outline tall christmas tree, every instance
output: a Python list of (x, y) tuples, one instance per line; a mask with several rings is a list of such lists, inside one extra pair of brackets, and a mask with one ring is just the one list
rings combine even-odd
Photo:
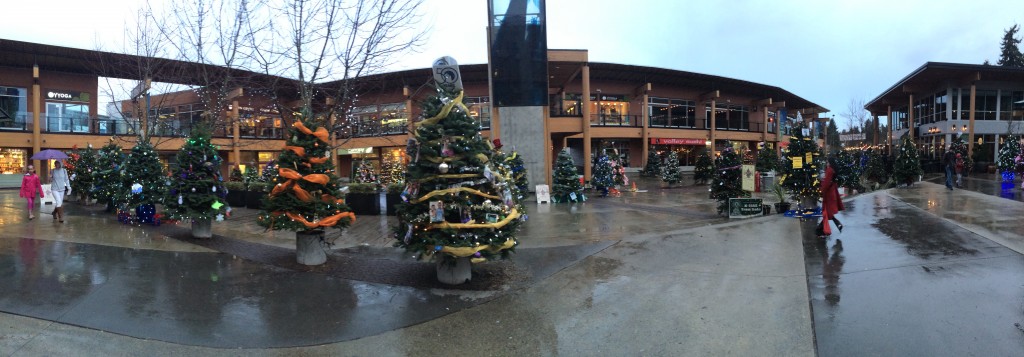
[(477, 262), (499, 257), (506, 257), (516, 245), (515, 235), (525, 218), (521, 212), (521, 202), (517, 202), (514, 182), (495, 160), (496, 152), (491, 144), (479, 134), (478, 125), (462, 101), (464, 93), (439, 89), (439, 95), (427, 99), (423, 104), (424, 119), (416, 123), (414, 138), (409, 140), (406, 152), (411, 159), (407, 168), (405, 188), (402, 194), (404, 202), (396, 208), (399, 222), (395, 229), (396, 246), (418, 254), (421, 259), (433, 259), (452, 264), (464, 258)]
[(861, 168), (855, 157), (851, 152), (844, 150), (840, 150), (834, 153), (834, 158), (836, 165), (833, 169), (835, 172), (835, 182), (839, 187), (843, 187), (849, 190), (863, 190), (863, 186), (860, 184)]
[(682, 171), (678, 163), (677, 151), (670, 151), (665, 164), (661, 168), (660, 176), (663, 182), (667, 183), (670, 187), (682, 181)]
[(522, 195), (529, 193), (529, 183), (524, 161), (519, 153), (513, 150), (505, 156), (501, 162), (511, 170), (513, 183)]
[(661, 158), (656, 151), (652, 150), (649, 153), (647, 160), (647, 164), (641, 172), (641, 176), (648, 177), (660, 177), (662, 168), (661, 170), (662, 165)]
[(613, 186), (619, 187), (628, 185), (629, 181), (626, 175), (624, 162), (623, 158), (619, 154), (617, 149), (606, 149), (605, 152), (607, 153), (612, 169), (612, 176)]
[(611, 160), (607, 155), (602, 154), (598, 159), (597, 163), (593, 166), (592, 177), (592, 185), (601, 192), (601, 197), (605, 197), (609, 194), (609, 189), (614, 186), (614, 175)]
[(790, 137), (790, 142), (786, 156), (789, 164), (779, 168), (782, 187), (791, 194), (793, 199), (804, 204), (813, 204), (810, 202), (816, 202), (820, 195), (819, 171), (822, 166), (819, 146), (813, 139), (805, 136), (801, 127), (794, 127), (794, 135)]
[(217, 151), (217, 147), (211, 144), (209, 131), (202, 128), (194, 128), (176, 155), (177, 164), (172, 171), (171, 183), (164, 201), (164, 209), (169, 217), (178, 220), (223, 220), (227, 206), (225, 202), (227, 191), (224, 187), (220, 171), (222, 160)]
[(368, 183), (376, 185), (380, 184), (378, 177), (372, 166), (366, 159), (360, 161), (359, 165), (356, 170), (355, 181), (357, 183)]
[(92, 172), (96, 169), (97, 163), (97, 154), (90, 144), (84, 149), (77, 149), (76, 152), (77, 159), (73, 170), (69, 170), (73, 178), (71, 181), (72, 192), (77, 193), (81, 198), (85, 199), (89, 198), (93, 187), (93, 181)]
[(870, 151), (867, 153), (868, 157), (868, 163), (864, 175), (867, 180), (880, 186), (886, 184), (890, 178), (890, 174), (886, 164), (888, 160), (886, 153)]
[(553, 176), (552, 198), (553, 202), (582, 202), (586, 200), (573, 158), (567, 149), (563, 149), (558, 156), (555, 169)]
[(700, 154), (696, 163), (694, 176), (695, 184), (707, 184), (708, 180), (712, 180), (714, 173), (714, 163), (710, 156), (709, 150), (704, 150)]
[(920, 163), (919, 153), (914, 143), (908, 136), (904, 136), (901, 140), (893, 167), (893, 180), (898, 184), (905, 184), (909, 186), (916, 182), (923, 173)]
[(731, 147), (727, 147), (716, 160), (715, 172), (710, 190), (712, 198), (718, 201), (717, 212), (721, 214), (727, 211), (730, 198), (735, 198), (750, 197), (750, 193), (742, 189), (742, 162), (738, 153)]
[(967, 143), (965, 134), (960, 134), (962, 135), (958, 135), (953, 139), (951, 147), (953, 151), (957, 154), (959, 154), (964, 163), (964, 167), (962, 172), (965, 176), (969, 174), (973, 169), (974, 164), (972, 159), (968, 153), (969, 148)]
[(92, 173), (92, 179), (94, 183), (92, 191), (92, 195), (99, 202), (107, 205), (109, 211), (120, 205), (119, 199), (125, 196), (123, 193), (126, 189), (123, 185), (122, 176), (124, 172), (124, 166), (126, 162), (126, 157), (120, 147), (111, 140), (108, 144), (101, 148), (98, 153), (96, 166)]
[(155, 204), (162, 203), (166, 193), (167, 181), (163, 167), (155, 150), (148, 140), (140, 138), (129, 154), (126, 163), (122, 183), (129, 190), (121, 190), (124, 204), (121, 209), (129, 211), (134, 210), (139, 223), (153, 223), (153, 216), (155, 212)]
[(355, 216), (344, 202), (330, 156), (330, 140), (324, 119), (312, 116), (311, 111), (307, 108), (300, 113), (294, 113), (292, 125), (287, 134), (285, 145), (277, 160), (278, 174), (272, 190), (263, 200), (263, 208), (256, 219), (258, 224), (272, 230), (288, 230), (296, 232), (297, 260), (300, 264), (317, 265), (326, 262), (324, 232), (328, 228), (343, 230), (355, 221)]
[(997, 161), (997, 166), (1004, 182), (1012, 182), (1014, 179), (1016, 168), (1016, 159), (1021, 153), (1020, 137), (1015, 135), (1010, 135), (1005, 137), (1005, 139), (999, 149)]

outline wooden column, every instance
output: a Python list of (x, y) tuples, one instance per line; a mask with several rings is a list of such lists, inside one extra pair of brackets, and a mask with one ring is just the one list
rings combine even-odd
[[(403, 95), (405, 98), (405, 114), (407, 118), (407, 141), (415, 137), (415, 126), (413, 114), (413, 107), (414, 105), (412, 95), (412, 89), (408, 86), (403, 86)], [(408, 164), (411, 160), (408, 156), (407, 152), (403, 160), (403, 164)], [(493, 109), (492, 112), (493, 115)]]
[[(32, 91), (32, 101), (33, 121), (32, 142), (33, 150), (32, 155), (41, 151), (41, 125), (40, 121), (41, 99), (41, 91), (39, 81), (39, 69), (37, 65), (34, 65), (32, 71), (33, 80)], [(40, 172), (42, 172), (41, 160), (32, 160), (32, 164)], [(44, 180), (42, 177), (40, 180)]]
[(588, 64), (584, 64), (582, 68), (582, 115), (583, 151), (584, 171), (583, 173), (585, 182), (589, 182), (591, 178), (592, 168), (591, 153), (590, 114), (590, 72)]
[[(236, 167), (242, 165), (240, 154), (240, 134), (239, 111), (239, 105), (237, 100), (232, 100), (232, 109), (228, 116), (232, 119), (232, 128), (233, 132), (232, 139), (232, 144), (234, 159)], [(286, 133), (285, 135), (285, 141), (289, 139)]]
[(976, 106), (976, 84), (972, 83), (970, 87), (969, 112), (969, 132), (968, 155), (969, 157), (973, 157), (973, 148), (975, 141), (975, 128)]
[(712, 99), (710, 102), (710, 119), (709, 117), (710, 125), (710, 143), (711, 141), (710, 150), (710, 155), (713, 160), (715, 158), (716, 150), (716, 99)]
[(887, 150), (887, 154), (891, 156), (892, 154), (892, 136), (894, 132), (892, 112), (892, 108), (890, 104), (887, 108), (887, 116), (889, 133), (888, 133), (886, 138)]
[(873, 132), (874, 133), (873, 138), (872, 145), (874, 146), (878, 146), (879, 138), (879, 116), (873, 113), (873, 119), (874, 123)]
[[(913, 97), (914, 99), (913, 92), (908, 95), (909, 100), (908, 103), (907, 119), (908, 117), (908, 135), (911, 141), (914, 142), (914, 136), (913, 129), (915, 128), (914, 119), (914, 106), (913, 101), (914, 103)], [(916, 142), (915, 145), (916, 148)]]
[(641, 114), (642, 136), (642, 163), (641, 168), (648, 166), (647, 159), (649, 155), (650, 138), (649, 137), (649, 94), (652, 84), (650, 83), (646, 83), (643, 88), (641, 108), (642, 112)]

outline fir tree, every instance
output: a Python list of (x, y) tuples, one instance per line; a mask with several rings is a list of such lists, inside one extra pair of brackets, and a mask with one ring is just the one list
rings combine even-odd
[(834, 155), (834, 160), (836, 164), (833, 168), (835, 172), (835, 181), (838, 186), (846, 188), (848, 190), (863, 190), (863, 186), (860, 184), (861, 168), (859, 162), (853, 154), (845, 150), (839, 150)]
[(112, 141), (100, 149), (97, 155), (97, 162), (95, 170), (92, 173), (93, 186), (92, 195), (99, 202), (107, 205), (109, 210), (120, 205), (119, 199), (125, 196), (121, 193), (126, 189), (122, 183), (122, 176), (124, 173), (124, 166), (126, 159), (125, 155), (119, 146)]
[(93, 172), (97, 166), (97, 151), (89, 144), (86, 149), (78, 149), (76, 153), (78, 158), (73, 170), (68, 171), (75, 177), (71, 181), (72, 192), (76, 192), (84, 199), (89, 198), (93, 188)]
[(661, 167), (662, 171), (660, 175), (663, 182), (667, 183), (669, 187), (682, 181), (682, 171), (678, 163), (678, 157), (676, 151), (670, 151), (666, 164)]
[(712, 179), (714, 172), (714, 163), (710, 156), (709, 150), (704, 150), (698, 157), (695, 168), (694, 179), (696, 184), (707, 184), (708, 180)]
[(864, 175), (867, 180), (879, 185), (885, 185), (889, 180), (889, 171), (887, 168), (886, 163), (888, 160), (886, 154), (881, 152), (874, 152), (870, 151), (867, 153), (868, 157), (868, 163)]
[(756, 171), (763, 173), (770, 172), (776, 170), (779, 160), (778, 155), (774, 152), (776, 151), (766, 147), (759, 150), (756, 161), (755, 166)]
[(583, 193), (583, 187), (579, 179), (576, 167), (571, 155), (567, 149), (563, 149), (559, 154), (556, 162), (556, 166), (553, 175), (552, 200), (555, 202), (582, 202), (586, 199)]
[(629, 184), (628, 178), (625, 172), (625, 166), (622, 158), (619, 154), (617, 149), (607, 149), (605, 153), (608, 153), (609, 161), (612, 168), (612, 176), (613, 186), (625, 186)]
[(243, 181), (247, 186), (252, 183), (256, 183), (260, 182), (261, 174), (258, 165), (255, 163), (250, 163), (245, 169), (243, 176)]
[(241, 169), (237, 166), (235, 166), (231, 171), (229, 178), (230, 181), (243, 182), (244, 180), (243, 175)]
[(1020, 137), (1015, 135), (1008, 135), (1005, 139), (999, 149), (999, 152), (997, 160), (997, 166), (1004, 181), (1013, 181), (1016, 168), (1016, 159), (1021, 154)]
[(278, 169), (276, 160), (272, 160), (266, 165), (262, 171), (260, 179), (261, 182), (271, 183), (272, 182), (276, 182), (278, 175)]
[(405, 189), (402, 194), (405, 203), (399, 204), (397, 211), (399, 222), (395, 229), (396, 246), (417, 254), (422, 259), (436, 258), (445, 261), (467, 257), (476, 263), (491, 258), (506, 257), (516, 245), (515, 235), (525, 217), (522, 213), (522, 202), (517, 200), (515, 185), (495, 160), (496, 153), (491, 144), (480, 135), (477, 122), (462, 103), (462, 93), (453, 93), (439, 90), (440, 95), (427, 99), (422, 106), (425, 119), (416, 123), (414, 138), (409, 141), (406, 152), (411, 160), (407, 167)]
[(750, 197), (750, 194), (742, 189), (742, 172), (741, 168), (742, 162), (740, 157), (732, 147), (727, 147), (716, 160), (715, 172), (711, 186), (711, 197), (719, 202), (717, 209), (719, 214), (725, 213), (728, 208), (729, 199), (733, 198)]
[(512, 151), (509, 156), (505, 161), (512, 172), (512, 180), (515, 186), (519, 189), (520, 193), (524, 195), (529, 192), (529, 184), (527, 170), (521, 155), (517, 151)]
[(209, 131), (201, 127), (194, 128), (176, 155), (176, 165), (172, 171), (171, 178), (171, 183), (164, 201), (164, 209), (168, 216), (176, 220), (223, 220), (227, 205), (224, 201), (228, 191), (224, 188), (220, 170), (222, 159), (218, 154), (216, 145), (211, 144)]
[(962, 134), (956, 136), (953, 140), (952, 145), (952, 149), (954, 153), (959, 154), (964, 163), (964, 167), (962, 172), (965, 176), (969, 174), (972, 170), (974, 165), (973, 160), (968, 153), (969, 148), (965, 138), (966, 135)]
[(372, 166), (366, 159), (360, 161), (359, 165), (356, 170), (355, 181), (357, 183), (368, 183), (376, 185), (380, 185), (378, 178)]
[(793, 131), (794, 135), (790, 137), (790, 141), (787, 154), (787, 164), (779, 168), (782, 187), (791, 194), (793, 199), (798, 202), (816, 201), (820, 196), (819, 168), (821, 163), (820, 148), (812, 138), (805, 137), (801, 126), (794, 126)]
[(390, 185), (404, 182), (405, 178), (405, 167), (400, 160), (384, 160), (382, 164), (379, 180), (382, 185)]
[(905, 184), (909, 186), (916, 182), (923, 173), (920, 163), (919, 153), (914, 143), (907, 135), (901, 138), (900, 144), (895, 161), (893, 165), (893, 172), (892, 177), (896, 184)]
[(264, 205), (257, 219), (258, 224), (273, 230), (284, 230), (299, 231), (312, 234), (321, 233), (327, 228), (344, 229), (354, 222), (355, 217), (343, 200), (337, 184), (338, 180), (330, 158), (329, 135), (322, 119), (312, 117), (307, 109), (301, 113), (297, 113), (292, 126), (289, 130), (284, 150), (280, 154), (277, 161), (279, 174), (269, 195), (263, 199)]
[(646, 177), (656, 177), (661, 175), (662, 168), (661, 170), (662, 165), (661, 158), (656, 151), (652, 150), (649, 153), (647, 160), (647, 164), (641, 172), (640, 175)]
[(134, 210), (137, 218), (142, 223), (153, 223), (155, 211), (155, 204), (162, 203), (168, 184), (164, 169), (154, 148), (147, 140), (140, 138), (127, 157), (122, 181), (124, 189), (119, 192), (124, 196), (120, 201), (124, 203), (119, 208), (130, 211)]
[(1022, 54), (1018, 46), (1022, 42), (1016, 35), (1019, 30), (1019, 25), (1015, 24), (1005, 31), (1000, 47), (1001, 53), (997, 64), (1001, 66), (1016, 67), (1024, 67), (1024, 54)]
[(608, 190), (614, 186), (614, 175), (611, 160), (608, 156), (602, 154), (599, 158), (597, 162), (593, 167), (592, 176), (592, 185), (601, 192), (601, 197), (606, 197), (608, 194)]

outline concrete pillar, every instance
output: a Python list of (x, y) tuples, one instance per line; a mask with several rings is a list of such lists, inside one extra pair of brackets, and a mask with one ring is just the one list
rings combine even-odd
[(523, 159), (529, 182), (536, 184), (547, 181), (548, 163), (550, 152), (544, 120), (545, 118), (544, 111), (549, 109), (545, 106), (524, 106), (522, 107), (499, 107), (498, 110), (503, 119), (501, 122), (502, 144), (506, 146), (512, 146)]
[(584, 169), (583, 175), (585, 181), (589, 182), (591, 178), (592, 168), (591, 156), (592, 150), (591, 145), (590, 122), (590, 73), (588, 64), (584, 64), (582, 68), (582, 112), (583, 153)]
[[(41, 124), (40, 120), (41, 102), (41, 93), (39, 81), (39, 69), (37, 65), (34, 65), (32, 71), (33, 78), (32, 93), (33, 128), (32, 137), (33, 155), (41, 150)], [(38, 169), (38, 172), (43, 172), (40, 160), (32, 160), (32, 165)], [(46, 178), (41, 178), (41, 181), (46, 181)]]

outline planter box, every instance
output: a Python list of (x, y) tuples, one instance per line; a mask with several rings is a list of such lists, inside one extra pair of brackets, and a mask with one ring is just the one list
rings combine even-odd
[(351, 208), (353, 213), (357, 215), (380, 215), (381, 211), (378, 193), (348, 193), (346, 196), (346, 204)]
[(246, 199), (247, 191), (237, 190), (229, 190), (225, 198), (229, 206), (234, 207), (246, 207)]
[(251, 209), (262, 209), (262, 204), (261, 200), (266, 194), (265, 192), (253, 191), (245, 191), (245, 207)]
[(397, 215), (396, 210), (398, 204), (402, 203), (402, 199), (399, 193), (390, 194), (386, 194), (386, 214), (392, 216)]

